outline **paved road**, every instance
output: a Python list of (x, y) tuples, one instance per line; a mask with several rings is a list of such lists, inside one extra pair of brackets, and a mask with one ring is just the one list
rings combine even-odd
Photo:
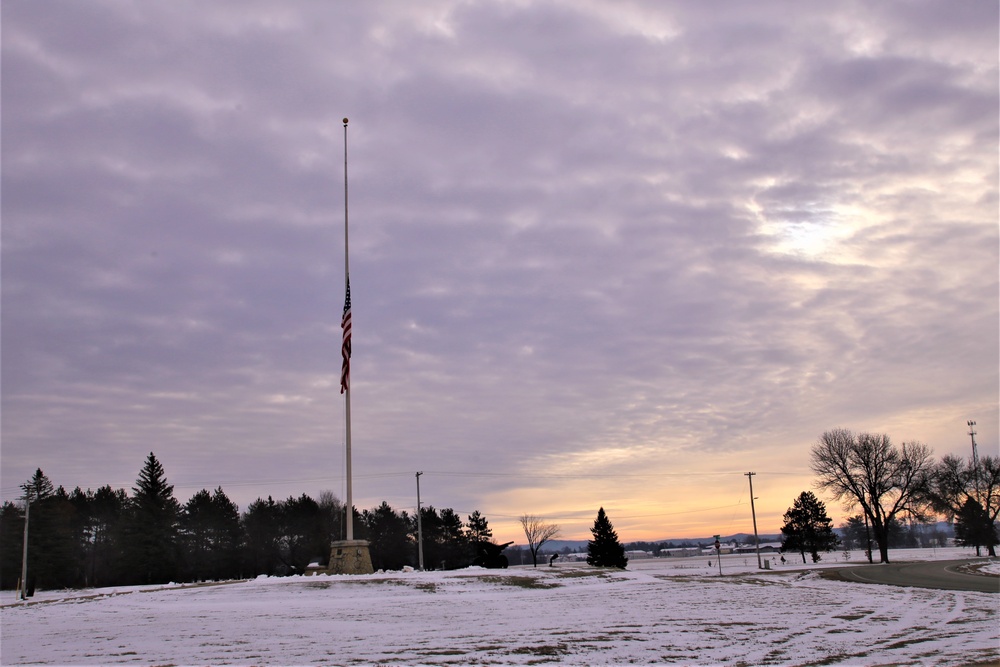
[(954, 560), (950, 561), (929, 561), (858, 566), (827, 570), (828, 576), (846, 581), (939, 589), (1000, 593), (1000, 577), (965, 573), (960, 569), (965, 565), (982, 563), (982, 560)]

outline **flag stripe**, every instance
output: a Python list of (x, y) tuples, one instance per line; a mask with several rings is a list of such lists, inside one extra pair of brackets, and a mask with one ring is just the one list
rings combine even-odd
[(343, 332), (342, 347), (341, 394), (349, 389), (352, 328), (351, 303), (349, 277), (346, 286), (346, 292), (344, 309), (342, 319), (342, 328)]

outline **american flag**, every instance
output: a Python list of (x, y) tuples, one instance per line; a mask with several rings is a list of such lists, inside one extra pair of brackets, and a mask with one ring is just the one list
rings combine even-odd
[(341, 326), (343, 331), (342, 350), (341, 393), (342, 394), (349, 389), (349, 385), (352, 327), (350, 287), (348, 277), (346, 285), (346, 294)]

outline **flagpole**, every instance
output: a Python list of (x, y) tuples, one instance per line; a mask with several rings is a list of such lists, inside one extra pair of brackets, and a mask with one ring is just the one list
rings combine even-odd
[(331, 554), (326, 572), (334, 574), (371, 574), (373, 570), (368, 541), (354, 539), (354, 531), (351, 444), (351, 417), (350, 366), (352, 331), (352, 319), (349, 268), (348, 225), (348, 188), (347, 139), (348, 119), (344, 117), (344, 209), (345, 301), (341, 325), (343, 335), (341, 348), (342, 356), (341, 381), (341, 392), (345, 398), (345, 430), (346, 477), (345, 540), (331, 541)]
[[(352, 484), (351, 443), (351, 417), (350, 382), (348, 381), (345, 391), (346, 461), (346, 540), (350, 541), (354, 539), (353, 534), (353, 507)], [(348, 241), (348, 174), (347, 151), (347, 136), (348, 118), (344, 118), (344, 205), (345, 210), (344, 214), (345, 282), (345, 289), (349, 296), (349, 264)]]

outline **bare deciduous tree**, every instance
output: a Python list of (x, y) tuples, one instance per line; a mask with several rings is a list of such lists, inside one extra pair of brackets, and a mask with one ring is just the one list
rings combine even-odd
[(524, 531), (533, 562), (533, 566), (537, 567), (537, 554), (544, 543), (559, 535), (560, 529), (558, 525), (544, 522), (541, 518), (531, 515), (525, 514), (520, 517), (520, 522)]
[(811, 468), (819, 478), (818, 486), (832, 494), (835, 499), (842, 501), (847, 509), (860, 507), (869, 520), (880, 551), (880, 562), (888, 563), (888, 533), (890, 525), (897, 516), (909, 515), (919, 519), (923, 519), (929, 475), (933, 464), (929, 447), (918, 442), (904, 443), (899, 447), (893, 446), (888, 435), (868, 433), (855, 434), (847, 429), (834, 429), (823, 434), (811, 451)]
[(344, 525), (346, 516), (345, 505), (331, 490), (324, 490), (319, 493), (318, 502), (327, 535), (331, 541), (343, 539)]
[[(994, 525), (1000, 515), (1000, 457), (987, 456), (979, 460), (979, 465), (977, 473), (976, 492), (979, 502), (986, 511), (989, 525)], [(995, 558), (996, 554), (994, 545), (989, 545), (989, 555)]]

